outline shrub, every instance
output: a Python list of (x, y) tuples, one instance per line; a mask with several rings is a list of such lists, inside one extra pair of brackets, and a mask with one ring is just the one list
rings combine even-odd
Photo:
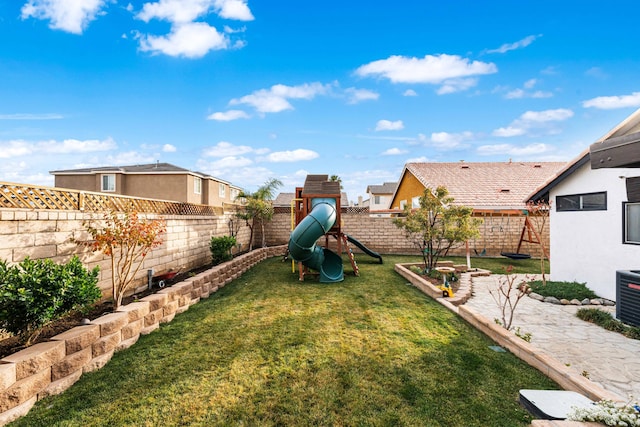
[(624, 323), (616, 319), (608, 312), (595, 308), (581, 308), (576, 312), (576, 316), (581, 319), (595, 324), (607, 330), (620, 333), (629, 338), (634, 339), (640, 339), (640, 328), (625, 325)]
[(104, 227), (96, 227), (90, 224), (85, 224), (87, 230), (92, 237), (93, 241), (81, 243), (90, 247), (92, 251), (100, 251), (111, 258), (112, 274), (112, 293), (115, 309), (119, 308), (125, 294), (133, 285), (137, 274), (143, 263), (144, 259), (149, 252), (162, 244), (160, 235), (166, 231), (166, 222), (162, 219), (148, 220), (140, 219), (137, 212), (129, 211), (122, 213), (112, 211), (104, 214)]
[(0, 327), (18, 336), (28, 345), (37, 337), (44, 326), (72, 311), (85, 309), (99, 299), (103, 295), (97, 286), (99, 266), (89, 272), (75, 255), (67, 264), (59, 265), (48, 259), (42, 260), (32, 260), (27, 258), (18, 265), (8, 266), (5, 261), (0, 261)]
[(217, 265), (228, 260), (232, 259), (231, 249), (236, 243), (235, 237), (229, 236), (224, 236), (220, 237), (212, 237), (210, 243), (210, 249), (212, 257), (212, 261), (214, 265)]
[(546, 285), (541, 281), (531, 281), (529, 284), (531, 290), (543, 296), (552, 296), (561, 299), (568, 299), (566, 300), (576, 299), (581, 300), (586, 298), (590, 299), (597, 298), (597, 295), (583, 283), (571, 282), (546, 281)]

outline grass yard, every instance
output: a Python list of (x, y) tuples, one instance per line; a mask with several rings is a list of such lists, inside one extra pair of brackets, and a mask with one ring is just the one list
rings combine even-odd
[(558, 388), (553, 382), (511, 354), (491, 351), (490, 340), (410, 285), (392, 270), (395, 263), (418, 261), (417, 257), (385, 257), (383, 266), (359, 254), (360, 277), (354, 277), (346, 260), (344, 283), (320, 284), (310, 277), (302, 284), (291, 270), (291, 264), (272, 257), (150, 335), (141, 337), (136, 345), (115, 355), (103, 369), (84, 376), (64, 394), (39, 401), (28, 415), (16, 421), (12, 426), (407, 426), (527, 426), (531, 418), (518, 404), (518, 390), (525, 388)]

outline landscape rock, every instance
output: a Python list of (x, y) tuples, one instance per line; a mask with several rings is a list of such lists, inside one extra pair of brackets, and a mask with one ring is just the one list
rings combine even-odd
[(569, 302), (571, 305), (575, 305), (577, 306), (582, 305), (581, 301), (577, 299), (573, 298), (575, 299), (573, 299)]
[(532, 292), (528, 294), (529, 297), (535, 300), (540, 301), (544, 301), (544, 297), (538, 293)]
[(602, 301), (599, 299), (591, 299), (590, 301), (591, 305), (602, 305)]
[(545, 302), (558, 305), (562, 303), (559, 302), (561, 301), (556, 298), (552, 296), (549, 296), (544, 298), (544, 302)]
[(589, 305), (591, 301), (589, 300), (591, 299), (586, 298), (582, 300), (581, 303), (583, 305)]

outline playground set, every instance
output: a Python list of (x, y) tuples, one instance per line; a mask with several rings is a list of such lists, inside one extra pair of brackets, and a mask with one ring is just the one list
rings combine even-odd
[[(353, 237), (344, 233), (342, 228), (340, 199), (341, 201), (340, 182), (328, 181), (328, 175), (308, 175), (305, 181), (304, 187), (297, 187), (292, 204), (292, 229), (288, 246), (288, 252), (292, 259), (298, 263), (299, 280), (304, 281), (305, 275), (309, 273), (309, 269), (318, 271), (320, 283), (332, 283), (341, 281), (345, 278), (341, 254), (346, 251), (355, 275), (359, 276), (359, 271), (354, 254), (349, 246), (349, 242), (356, 246), (366, 254), (377, 259), (382, 263), (382, 256), (370, 249)], [(337, 243), (336, 253), (328, 249), (330, 236), (335, 238)], [(323, 235), (325, 239), (325, 247), (320, 246), (316, 243)]]

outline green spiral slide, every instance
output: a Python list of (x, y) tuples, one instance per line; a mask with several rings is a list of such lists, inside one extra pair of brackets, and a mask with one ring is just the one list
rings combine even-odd
[(330, 230), (335, 223), (337, 215), (336, 210), (336, 201), (332, 198), (316, 198), (311, 200), (312, 210), (296, 227), (291, 234), (288, 246), (290, 256), (295, 260), (320, 273), (320, 282), (325, 283), (338, 282), (344, 280), (342, 259), (339, 255), (328, 249), (316, 245), (316, 241)]

